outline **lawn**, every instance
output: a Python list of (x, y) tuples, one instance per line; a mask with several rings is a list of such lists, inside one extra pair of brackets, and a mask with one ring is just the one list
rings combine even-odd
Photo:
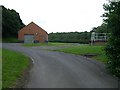
[(106, 63), (108, 59), (107, 58), (105, 54), (104, 47), (105, 46), (96, 46), (84, 45), (80, 45), (80, 46), (69, 48), (62, 49), (58, 50), (55, 51), (58, 51), (68, 53), (80, 55), (95, 55), (91, 57), (90, 58), (101, 61), (105, 63)]
[(27, 70), (27, 68), (29, 65), (29, 58), (18, 52), (10, 51), (12, 50), (3, 49), (2, 52), (2, 88), (7, 88), (14, 87), (16, 84), (19, 78), (21, 78), (23, 73), (26, 68)]
[[(88, 56), (91, 58), (102, 62), (106, 63), (108, 59), (107, 58), (105, 54), (104, 47), (105, 46), (91, 46), (87, 44), (80, 44), (82, 45), (71, 47), (58, 49), (53, 51), (58, 51), (68, 53), (80, 55), (86, 56), (89, 55), (94, 55), (92, 56)], [(47, 43), (32, 43), (28, 44), (24, 43), (23, 46), (31, 47), (34, 46), (68, 46), (72, 44), (70, 43), (61, 43), (57, 42), (59, 43), (54, 42), (51, 42)]]
[(2, 48), (0, 48), (0, 90), (2, 87)]
[(38, 46), (56, 46), (65, 45), (69, 45), (69, 43), (61, 43), (53, 42), (49, 42), (47, 43), (25, 43), (22, 45), (27, 47)]

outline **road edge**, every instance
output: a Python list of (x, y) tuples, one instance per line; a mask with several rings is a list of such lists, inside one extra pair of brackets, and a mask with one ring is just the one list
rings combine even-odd
[(29, 57), (28, 57), (30, 62), (29, 63), (28, 67), (23, 71), (21, 76), (16, 82), (15, 86), (11, 87), (14, 88), (24, 88), (24, 86), (28, 83), (30, 75), (30, 71), (33, 66), (33, 62), (31, 58)]

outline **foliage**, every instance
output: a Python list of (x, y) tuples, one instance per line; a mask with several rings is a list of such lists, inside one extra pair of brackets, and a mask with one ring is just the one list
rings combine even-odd
[(84, 45), (80, 45), (80, 46), (70, 48), (60, 49), (55, 51), (61, 51), (62, 52), (74, 54), (81, 55), (91, 55), (89, 54), (94, 55), (96, 55), (92, 57), (93, 59), (101, 61), (106, 63), (107, 62), (107, 58), (104, 51), (104, 46), (94, 46)]
[(50, 33), (49, 36), (49, 41), (54, 42), (60, 42), (73, 43), (89, 43), (90, 39), (90, 33), (86, 31), (84, 32), (69, 32), (55, 33)]
[(2, 56), (3, 54), (2, 59), (2, 88), (7, 88), (14, 87), (16, 85), (16, 81), (20, 78), (21, 78), (21, 76), (24, 70), (28, 67), (29, 63), (29, 61), (28, 57), (25, 56), (20, 53), (11, 51), (6, 49), (3, 49)]
[(106, 51), (106, 55), (107, 55), (109, 59), (108, 64), (107, 64), (110, 71), (115, 75), (119, 77), (120, 77), (120, 1), (116, 2), (114, 2), (110, 1), (108, 4), (104, 4), (105, 13), (103, 15), (104, 18), (105, 16), (104, 20), (107, 24), (108, 28), (109, 28), (111, 33), (111, 37), (108, 44), (105, 49)]
[(4, 6), (0, 6), (1, 7), (2, 7), (2, 37), (5, 38), (9, 37), (7, 38), (12, 37), (17, 37), (18, 30), (20, 30), (24, 25), (21, 19), (20, 18), (19, 13), (12, 9), (11, 10), (4, 7)]
[(104, 24), (101, 24), (101, 26), (95, 27), (90, 31), (93, 32), (93, 31), (97, 33), (110, 33), (110, 32), (108, 28), (106, 23), (102, 23)]

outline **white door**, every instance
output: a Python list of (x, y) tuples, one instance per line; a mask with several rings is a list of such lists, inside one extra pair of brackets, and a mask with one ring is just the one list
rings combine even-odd
[(24, 43), (34, 43), (34, 35), (24, 35)]

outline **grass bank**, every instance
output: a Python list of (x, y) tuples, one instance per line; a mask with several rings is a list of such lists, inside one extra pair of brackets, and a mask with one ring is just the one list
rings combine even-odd
[(23, 43), (23, 46), (29, 47), (36, 46), (56, 46), (65, 45), (69, 45), (69, 43), (60, 43), (54, 42), (50, 42), (48, 43)]
[(87, 56), (92, 55), (94, 55), (90, 57), (90, 58), (101, 61), (105, 63), (106, 63), (108, 59), (107, 58), (105, 54), (104, 47), (105, 46), (94, 46), (84, 45), (80, 45), (80, 46), (69, 48), (61, 49), (59, 50), (55, 50), (58, 51), (68, 53), (80, 55), (87, 55), (85, 56), (89, 55)]
[(2, 48), (0, 48), (0, 89), (2, 89)]
[(24, 71), (29, 65), (30, 63), (29, 62), (29, 58), (18, 52), (10, 51), (12, 50), (3, 49), (2, 52), (2, 88), (8, 88), (16, 86), (18, 79), (20, 79), (21, 78)]
[(2, 42), (10, 43), (14, 43), (19, 42), (17, 38), (10, 37), (8, 38), (2, 38)]

